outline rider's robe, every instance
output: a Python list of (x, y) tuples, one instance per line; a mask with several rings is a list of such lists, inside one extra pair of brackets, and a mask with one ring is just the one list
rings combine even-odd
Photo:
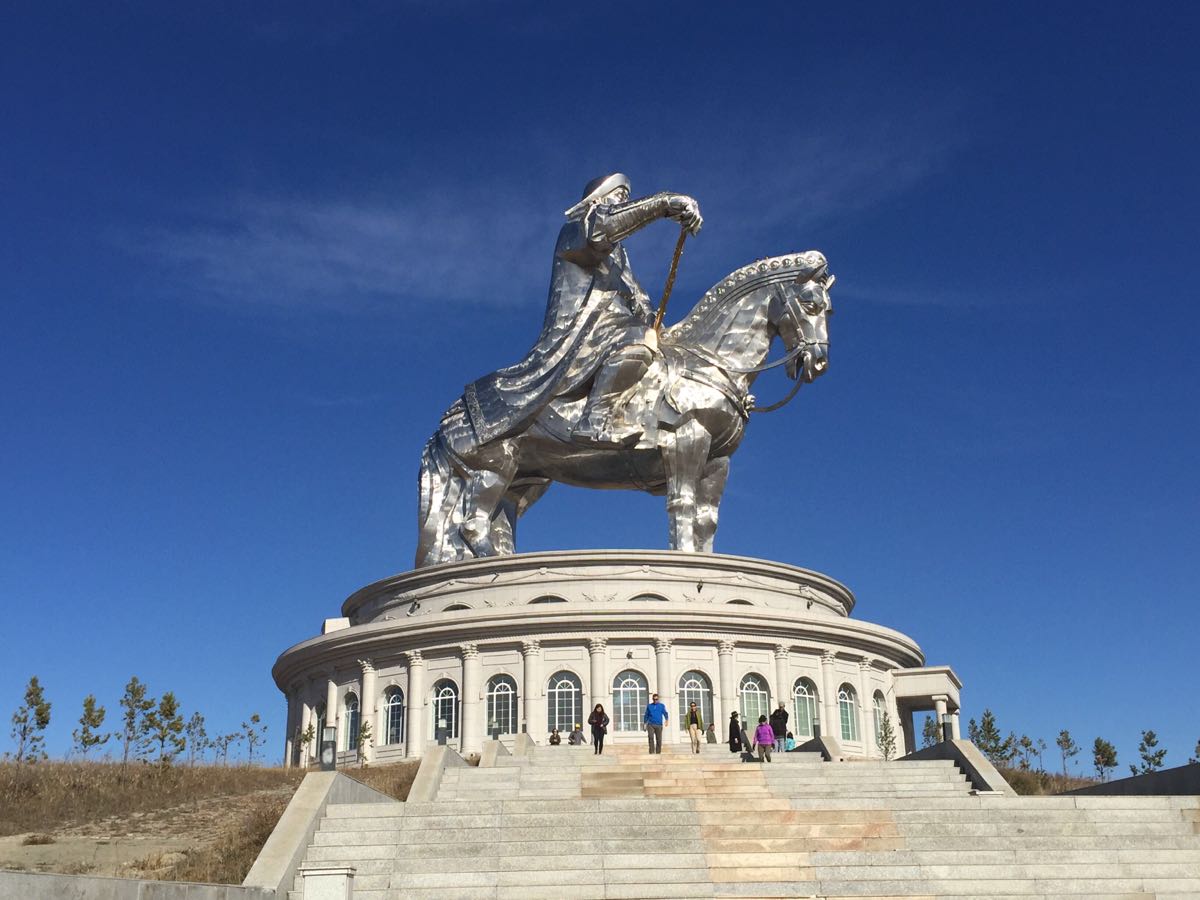
[(582, 395), (607, 356), (618, 347), (642, 340), (654, 317), (647, 296), (633, 276), (624, 246), (605, 237), (601, 224), (606, 208), (594, 207), (581, 218), (568, 221), (560, 232), (555, 249), (547, 308), (543, 327), (536, 343), (521, 361), (477, 380), (466, 387), (463, 398), (479, 444), (513, 435), (525, 429), (553, 398)]

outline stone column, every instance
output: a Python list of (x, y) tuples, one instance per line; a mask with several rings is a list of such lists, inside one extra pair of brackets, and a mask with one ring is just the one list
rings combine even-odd
[(960, 712), (957, 708), (951, 714), (952, 737), (956, 740), (961, 740), (960, 721)]
[(291, 768), (293, 764), (293, 756), (298, 707), (299, 699), (294, 691), (287, 696), (287, 711), (285, 729), (284, 768)]
[(897, 755), (905, 755), (916, 751), (918, 747), (918, 743), (916, 737), (911, 714), (910, 712), (900, 721), (903, 748), (898, 748)]
[(834, 669), (835, 661), (835, 654), (828, 651), (821, 655), (820, 662), (822, 684), (821, 689), (821, 714), (822, 734), (831, 736), (836, 740), (841, 740), (841, 732), (838, 711), (836, 674)]
[(374, 757), (374, 747), (378, 743), (377, 724), (375, 715), (376, 707), (377, 673), (371, 659), (358, 660), (362, 671), (362, 695), (360, 699), (360, 722), (369, 726), (369, 736), (360, 743), (359, 751), (360, 757), (364, 762), (371, 762)]
[(905, 723), (901, 720), (895, 695), (894, 683), (889, 671), (884, 691), (885, 697), (885, 707), (890, 715), (896, 739), (896, 751), (892, 759), (898, 758), (917, 749), (911, 744), (911, 714), (909, 718), (908, 729), (904, 727)]
[(736, 691), (733, 673), (733, 665), (734, 643), (726, 640), (718, 641), (718, 666), (720, 711), (714, 711), (714, 718), (719, 718), (719, 724), (727, 730), (729, 718), (733, 712), (738, 710)]
[(778, 703), (783, 702), (792, 714), (790, 699), (791, 695), (790, 672), (789, 659), (790, 655), (788, 647), (782, 644), (776, 646), (774, 650), (775, 668), (775, 702), (771, 709), (777, 708)]
[[(338, 699), (338, 686), (335, 679), (336, 671), (330, 670), (326, 685), (325, 720), (325, 727), (335, 727), (336, 731), (335, 747), (338, 751), (342, 746), (342, 717)], [(317, 735), (318, 749), (323, 736)]]
[(544, 698), (541, 666), (540, 643), (536, 640), (522, 642), (524, 709), (525, 727), (530, 736), (538, 743), (537, 736), (544, 733), (547, 722), (543, 703), (538, 702)]
[(934, 700), (937, 725), (938, 742), (942, 742), (944, 738), (944, 724), (947, 712), (948, 704), (948, 697), (945, 695), (936, 695), (931, 698)]
[(607, 640), (603, 638), (594, 638), (589, 641), (590, 681), (589, 690), (589, 707), (584, 710), (585, 720), (590, 714), (592, 708), (598, 703), (603, 704), (606, 711), (611, 716), (612, 712), (611, 707), (610, 687), (607, 662)]
[(657, 692), (660, 696), (660, 700), (667, 708), (670, 716), (669, 725), (678, 725), (675, 721), (678, 712), (674, 704), (674, 684), (670, 657), (671, 643), (669, 639), (660, 638), (655, 640), (656, 666), (656, 676)]
[(465, 643), (460, 646), (462, 657), (462, 704), (460, 730), (462, 751), (464, 755), (470, 753), (481, 753), (484, 734), (484, 715), (480, 708), (481, 696), (482, 667), (476, 643)]
[(420, 650), (413, 650), (404, 654), (407, 662), (408, 690), (406, 700), (406, 757), (411, 758), (418, 758), (423, 755), (424, 745), (424, 726), (425, 664)]
[(869, 674), (871, 670), (871, 660), (865, 656), (859, 663), (858, 690), (862, 699), (860, 705), (862, 720), (861, 724), (865, 756), (871, 757), (880, 755), (874, 725), (874, 701)]
[[(300, 731), (302, 736), (307, 732), (310, 726), (315, 727), (313, 713), (313, 708), (307, 699), (302, 700), (301, 712)], [(308, 744), (309, 745), (300, 744), (299, 758), (298, 763), (301, 768), (307, 767), (309, 761), (309, 757), (313, 749), (315, 741)]]

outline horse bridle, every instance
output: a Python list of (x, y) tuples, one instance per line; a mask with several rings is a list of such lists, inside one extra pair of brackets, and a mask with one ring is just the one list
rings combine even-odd
[[(819, 346), (821, 342), (812, 340), (803, 340), (778, 360), (749, 368), (734, 367), (707, 352), (688, 345), (680, 345), (679, 348), (709, 363), (720, 370), (727, 376), (754, 374), (788, 364), (812, 347)], [(796, 306), (799, 302), (795, 296), (788, 297), (780, 285), (774, 285), (773, 290), (780, 299), (786, 316), (790, 318), (797, 335), (801, 333), (799, 312)], [(751, 413), (765, 413), (775, 411), (783, 407), (793, 399), (804, 382), (798, 372), (793, 386), (783, 399), (766, 407), (755, 406), (747, 411)]]

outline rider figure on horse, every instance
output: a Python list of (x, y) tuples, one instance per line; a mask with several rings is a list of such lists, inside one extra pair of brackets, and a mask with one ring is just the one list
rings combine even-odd
[(479, 445), (520, 432), (555, 398), (588, 397), (582, 416), (572, 432), (572, 441), (588, 446), (622, 446), (638, 439), (638, 427), (621, 419), (618, 400), (644, 376), (658, 347), (650, 301), (634, 276), (622, 240), (657, 219), (672, 218), (696, 235), (703, 224), (697, 201), (683, 194), (660, 193), (630, 202), (629, 178), (619, 173), (591, 180), (585, 188), (581, 201), (564, 212), (568, 219), (557, 239), (545, 320), (539, 339), (523, 360), (467, 385), (463, 397)]

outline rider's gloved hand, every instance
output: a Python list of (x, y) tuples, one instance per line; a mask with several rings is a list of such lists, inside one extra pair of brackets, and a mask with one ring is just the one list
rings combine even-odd
[(668, 197), (667, 216), (672, 219), (677, 221), (688, 230), (694, 236), (700, 232), (703, 222), (698, 203), (694, 198), (686, 195), (673, 194)]

